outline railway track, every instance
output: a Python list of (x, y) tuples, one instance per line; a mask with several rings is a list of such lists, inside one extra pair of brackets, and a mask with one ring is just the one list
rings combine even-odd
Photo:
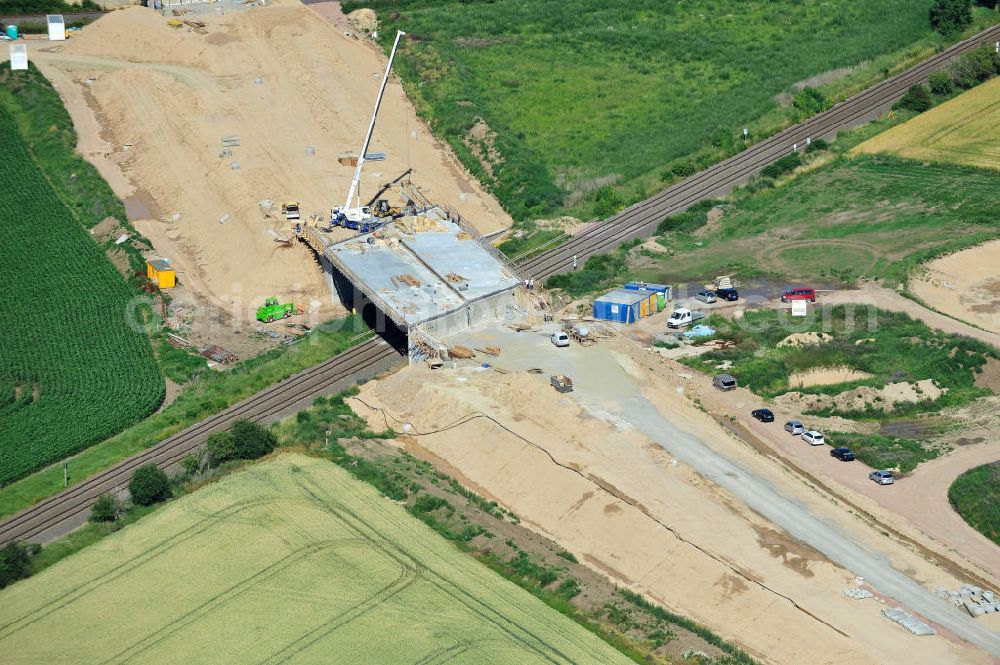
[(886, 110), (905, 93), (910, 86), (925, 81), (928, 76), (950, 60), (984, 44), (992, 45), (1000, 39), (1000, 25), (996, 25), (968, 39), (962, 41), (901, 73), (875, 85), (800, 124), (788, 128), (709, 168), (682, 181), (602, 222), (588, 227), (559, 246), (522, 262), (519, 266), (525, 275), (537, 279), (572, 270), (574, 255), (580, 263), (591, 255), (610, 250), (628, 240), (649, 234), (664, 217), (680, 212), (698, 201), (727, 192), (782, 156), (791, 152), (794, 145), (804, 146), (807, 139), (830, 138), (839, 131), (859, 124)]
[[(538, 280), (571, 269), (574, 255), (579, 263), (591, 255), (615, 248), (622, 242), (649, 233), (665, 216), (682, 211), (695, 202), (727, 191), (791, 150), (793, 144), (804, 144), (807, 138), (826, 138), (875, 116), (896, 101), (911, 85), (926, 80), (927, 76), (951, 59), (976, 48), (1000, 40), (1000, 25), (996, 25), (930, 58), (897, 75), (879, 83), (800, 124), (787, 129), (639, 203), (602, 222), (596, 223), (561, 245), (520, 263), (522, 273)], [(372, 339), (341, 353), (192, 426), (62, 492), (29, 507), (0, 524), (0, 545), (13, 540), (29, 540), (64, 522), (81, 518), (98, 495), (124, 487), (135, 469), (150, 462), (167, 468), (201, 445), (211, 433), (227, 428), (235, 419), (266, 420), (277, 415), (292, 402), (310, 398), (335, 383), (373, 377), (381, 365), (400, 354), (381, 339)]]
[(303, 371), (220, 412), (97, 474), (57, 495), (48, 498), (15, 515), (0, 525), (0, 544), (15, 540), (28, 540), (65, 521), (80, 517), (100, 494), (121, 489), (127, 484), (134, 470), (142, 465), (153, 463), (165, 468), (177, 463), (188, 453), (202, 445), (210, 434), (227, 428), (237, 419), (265, 421), (287, 409), (290, 403), (311, 398), (339, 382), (371, 378), (383, 363), (400, 356), (394, 348), (379, 338), (372, 338), (309, 369)]

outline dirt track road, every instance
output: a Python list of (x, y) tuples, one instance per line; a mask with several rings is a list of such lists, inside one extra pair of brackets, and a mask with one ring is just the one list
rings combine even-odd
[(1000, 349), (1000, 335), (980, 329), (929, 309), (895, 291), (871, 284), (865, 284), (860, 289), (843, 290), (821, 295), (818, 304), (858, 304), (873, 305), (895, 311), (903, 312), (915, 319), (922, 321), (931, 327), (950, 333), (962, 335), (982, 341)]

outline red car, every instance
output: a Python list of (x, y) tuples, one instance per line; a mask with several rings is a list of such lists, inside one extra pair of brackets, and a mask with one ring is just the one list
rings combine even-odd
[(811, 288), (792, 288), (790, 289), (785, 289), (782, 294), (781, 299), (782, 302), (789, 302), (797, 300), (804, 300), (810, 302), (816, 302), (815, 290)]

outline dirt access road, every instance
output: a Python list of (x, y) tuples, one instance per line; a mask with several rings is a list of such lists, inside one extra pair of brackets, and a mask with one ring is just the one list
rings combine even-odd
[[(317, 300), (321, 317), (337, 313), (319, 264), (304, 246), (284, 247), (273, 238), (288, 226), (284, 220), (266, 219), (257, 204), (263, 199), (300, 201), (303, 213), (329, 215), (330, 208), (342, 205), (354, 170), (336, 162), (340, 152), (359, 149), (386, 61), (375, 45), (349, 37), (299, 2), (280, 0), (266, 7), (244, 10), (227, 7), (223, 16), (205, 12), (194, 17), (206, 23), (207, 34), (167, 27), (167, 18), (140, 6), (117, 11), (88, 26), (70, 41), (36, 48), (31, 56), (60, 91), (80, 135), (79, 151), (97, 166), (133, 213), (137, 228), (152, 240), (158, 254), (168, 256), (176, 265), (181, 282), (215, 306), (248, 320), (267, 295), (307, 304)], [(491, 231), (512, 223), (497, 202), (462, 172), (449, 150), (437, 143), (415, 113), (395, 79), (387, 88), (371, 150), (386, 153), (385, 161), (368, 163), (361, 185), (364, 199), (412, 167), (414, 181), (430, 199), (452, 205), (480, 230)], [(221, 137), (239, 135), (239, 145), (224, 155)]]
[(847, 289), (819, 295), (818, 305), (856, 304), (873, 305), (895, 311), (903, 312), (933, 328), (949, 333), (962, 335), (981, 341), (994, 347), (1000, 349), (1000, 333), (980, 329), (962, 321), (934, 311), (910, 299), (895, 291), (870, 283), (865, 283), (858, 289)]
[[(431, 457), (478, 490), (500, 501), (531, 525), (619, 583), (641, 591), (674, 610), (693, 617), (741, 643), (766, 663), (883, 663), (887, 662), (990, 663), (1000, 651), (1000, 636), (932, 596), (932, 588), (958, 588), (959, 580), (898, 540), (886, 537), (821, 491), (730, 434), (686, 397), (686, 385), (664, 374), (660, 357), (622, 338), (586, 348), (555, 349), (543, 334), (490, 330), (456, 340), (474, 348), (497, 344), (503, 353), (489, 362), (503, 369), (500, 374), (475, 362), (435, 371), (413, 367), (364, 387), (356, 409), (376, 427), (411, 425), (403, 438), (415, 452)], [(943, 636), (923, 639), (909, 635), (880, 615), (880, 603), (846, 600), (842, 588), (861, 574), (875, 592), (935, 622)], [(577, 386), (573, 394), (560, 397), (548, 385), (548, 373), (568, 373)], [(541, 376), (525, 372), (530, 367), (545, 368)]]

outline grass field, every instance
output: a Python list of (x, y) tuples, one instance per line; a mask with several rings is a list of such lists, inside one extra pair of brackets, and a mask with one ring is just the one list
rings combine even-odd
[(476, 175), (486, 182), (516, 219), (537, 216), (562, 208), (587, 219), (602, 205), (593, 196), (601, 185), (612, 184), (617, 191), (602, 207), (621, 206), (658, 190), (663, 183), (703, 167), (740, 148), (742, 127), (749, 127), (753, 141), (813, 111), (791, 105), (795, 84), (810, 79), (833, 97), (941, 44), (926, 18), (932, 0), (782, 0), (662, 2), (658, 0), (498, 0), (480, 3), (463, 0), (359, 0), (343, 3), (347, 11), (363, 6), (375, 8), (382, 22), (380, 40), (390, 44), (397, 27), (411, 35), (395, 64), (418, 108)]
[(1000, 219), (995, 208), (1000, 196), (1000, 180), (993, 171), (947, 164), (923, 164), (894, 157), (861, 155), (855, 158), (833, 157), (833, 161), (799, 176), (783, 186), (740, 197), (726, 207), (719, 225), (694, 233), (670, 233), (660, 241), (672, 253), (658, 257), (647, 257), (633, 266), (633, 273), (650, 282), (695, 280), (732, 271), (745, 277), (763, 274), (786, 280), (850, 282), (863, 277), (883, 279), (891, 284), (903, 282), (914, 267), (938, 255), (974, 245), (1000, 235)]
[(994, 78), (938, 106), (859, 145), (855, 150), (861, 153), (890, 153), (910, 159), (952, 163), (1000, 170), (1000, 132), (995, 131), (1000, 125), (1000, 78)]
[[(8, 92), (37, 72), (11, 73), (6, 65), (0, 69), (0, 136), (5, 152), (0, 164), (0, 182), (5, 183), (0, 203), (0, 265), (4, 265), (0, 291), (5, 326), (0, 377), (0, 484), (4, 484), (123, 430), (152, 412), (164, 398), (164, 383), (145, 332), (128, 325), (127, 314), (135, 292), (84, 229), (84, 218), (66, 204), (72, 199), (51, 179), (50, 162), (28, 145), (8, 105)], [(73, 127), (60, 104), (64, 125)], [(88, 204), (96, 206), (101, 200), (96, 195)], [(81, 183), (91, 174), (80, 173)]]
[(949, 488), (949, 499), (952, 505), (967, 522), (1000, 547), (1000, 463), (993, 463), (970, 469), (958, 477)]
[(405, 511), (329, 462), (299, 455), (286, 455), (222, 480), (184, 498), (53, 567), (0, 593), (0, 649), (7, 663), (149, 662), (154, 663), (229, 662), (300, 663), (338, 662), (399, 663), (436, 663), (454, 660), (469, 663), (620, 663), (629, 661), (594, 636), (459, 551)]

